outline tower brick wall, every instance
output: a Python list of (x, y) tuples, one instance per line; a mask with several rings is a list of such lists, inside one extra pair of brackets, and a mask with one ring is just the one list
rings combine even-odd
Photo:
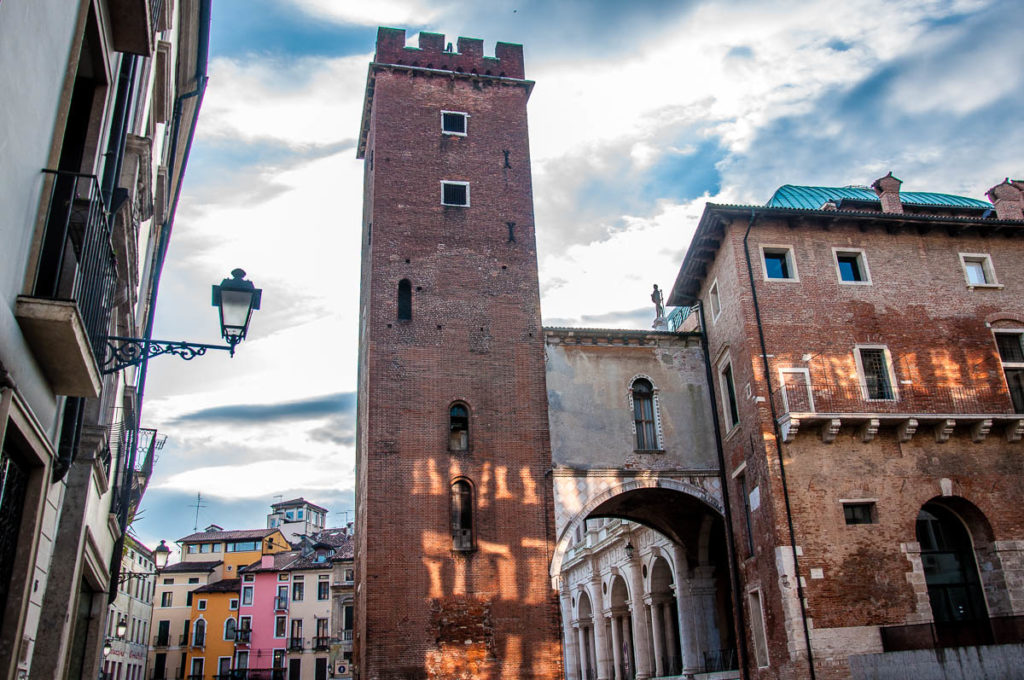
[[(554, 678), (562, 674), (557, 599), (547, 575), (553, 540), (550, 457), (526, 108), (532, 82), (522, 80), (522, 47), (498, 44), (499, 59), (481, 56), (480, 41), (459, 40), (459, 56), (442, 52), (443, 36), (422, 33), (419, 50), (404, 47), (404, 31), (381, 29), (368, 83), (360, 150), (365, 166), (357, 458), (357, 531), (356, 664), (361, 678)], [(473, 550), (453, 550), (450, 488), (457, 479), (468, 480), (473, 490)], [(469, 408), (469, 445), (466, 451), (449, 451), (449, 408), (457, 400)], [(441, 181), (469, 182), (469, 207), (441, 205)], [(468, 113), (466, 135), (442, 134), (441, 111)], [(411, 319), (399, 319), (398, 294), (403, 279), (411, 291)]]

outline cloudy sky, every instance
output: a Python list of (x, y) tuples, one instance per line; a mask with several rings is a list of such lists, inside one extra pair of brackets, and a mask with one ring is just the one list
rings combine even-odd
[(189, 363), (166, 357), (151, 363), (143, 423), (168, 436), (134, 530), (149, 545), (186, 536), (196, 523), (195, 494), (203, 494), (198, 526), (261, 527), (274, 496), (304, 496), (329, 509), (332, 526), (351, 518), (362, 167), (354, 155), (366, 75), (379, 25), (405, 28), (411, 46), (420, 30), (483, 39), (490, 55), (497, 40), (524, 44), (527, 76), (536, 82), (529, 109), (543, 311), (545, 324), (645, 328), (651, 323), (650, 284), (671, 285), (705, 202), (763, 204), (782, 183), (839, 186), (868, 183), (892, 169), (906, 188), (977, 196), (1006, 177), (1023, 175), (1024, 30), (1017, 4), (982, 0), (797, 0), (629, 0), (214, 0), (209, 83), (161, 288), (155, 337), (216, 342), (217, 327), (208, 287), (241, 266), (264, 292), (263, 305), (235, 358), (208, 356)]

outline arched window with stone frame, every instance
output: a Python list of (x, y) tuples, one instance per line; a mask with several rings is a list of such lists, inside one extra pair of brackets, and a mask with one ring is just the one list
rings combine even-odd
[(659, 410), (658, 391), (650, 377), (645, 375), (639, 375), (634, 377), (630, 384), (629, 391), (629, 403), (633, 418), (632, 423), (632, 428), (634, 436), (634, 449), (640, 451), (652, 451), (663, 450), (663, 445)]
[(462, 552), (468, 552), (474, 550), (475, 545), (474, 528), (474, 511), (473, 486), (467, 478), (458, 478), (452, 482), (450, 489), (450, 517), (452, 540), (452, 550)]

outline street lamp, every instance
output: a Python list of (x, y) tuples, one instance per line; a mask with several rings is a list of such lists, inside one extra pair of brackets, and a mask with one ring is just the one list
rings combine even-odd
[(123, 639), (127, 631), (128, 626), (126, 617), (121, 617), (118, 622), (116, 629), (116, 637), (119, 639)]
[(228, 345), (213, 345), (180, 341), (169, 341), (117, 336), (105, 336), (105, 348), (100, 362), (102, 373), (109, 374), (130, 366), (138, 366), (148, 359), (164, 354), (171, 354), (187, 360), (204, 355), (209, 350), (227, 350), (233, 358), (235, 348), (246, 336), (252, 312), (260, 308), (262, 290), (255, 287), (253, 283), (245, 279), (245, 270), (235, 269), (231, 272), (232, 278), (223, 280), (221, 284), (213, 286), (213, 305), (219, 308), (221, 336), (227, 341)]
[(154, 561), (158, 571), (163, 569), (166, 565), (169, 559), (170, 554), (170, 550), (166, 544), (165, 540), (161, 540), (159, 545), (153, 550)]
[(219, 308), (222, 337), (228, 342), (233, 357), (235, 345), (245, 338), (251, 317), (252, 312), (260, 308), (262, 289), (256, 289), (253, 283), (245, 279), (246, 272), (239, 268), (231, 272), (232, 278), (223, 280), (221, 284), (212, 286), (212, 305)]

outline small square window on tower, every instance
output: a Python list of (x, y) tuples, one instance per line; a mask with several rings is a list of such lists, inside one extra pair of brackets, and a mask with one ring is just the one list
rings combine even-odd
[(462, 112), (442, 111), (441, 115), (442, 133), (447, 135), (466, 136), (468, 133), (468, 114)]
[(442, 191), (441, 200), (442, 205), (462, 207), (469, 207), (470, 203), (470, 188), (468, 182), (454, 181), (441, 181), (441, 188)]
[(792, 248), (788, 246), (766, 246), (761, 247), (762, 259), (762, 266), (765, 280), (776, 280), (795, 281), (799, 280), (797, 275)]
[(966, 280), (969, 288), (982, 287), (999, 287), (996, 279), (990, 256), (986, 254), (970, 253), (959, 253)]

